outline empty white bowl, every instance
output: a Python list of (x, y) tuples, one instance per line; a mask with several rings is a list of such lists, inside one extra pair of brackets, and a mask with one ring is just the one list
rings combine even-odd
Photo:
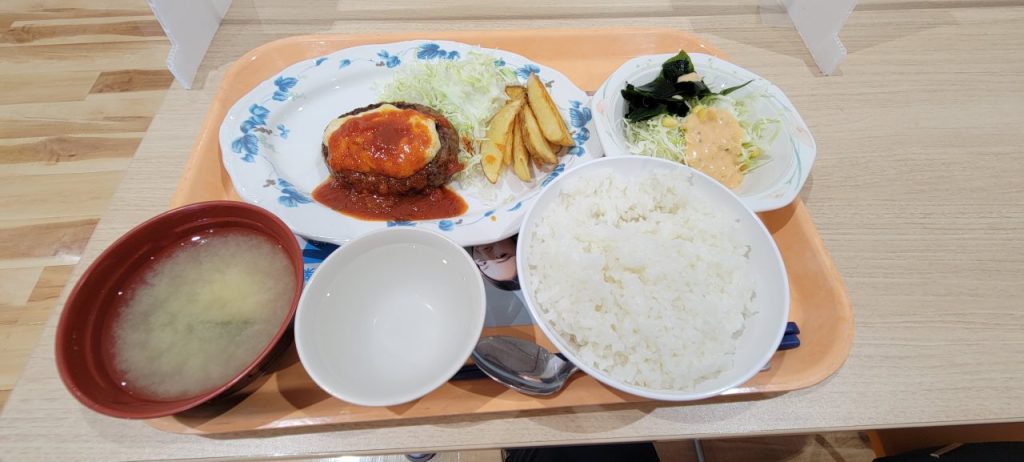
[(344, 245), (324, 260), (305, 287), (295, 318), (296, 345), (302, 364), (315, 382), (331, 395), (353, 404), (369, 406), (391, 406), (418, 399), (448, 381), (466, 361), (480, 336), (485, 316), (486, 302), (482, 277), (468, 253), (449, 239), (433, 232), (416, 228), (387, 228), (365, 234)]

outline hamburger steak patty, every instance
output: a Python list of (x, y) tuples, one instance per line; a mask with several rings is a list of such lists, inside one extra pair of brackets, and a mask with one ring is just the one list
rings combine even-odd
[(459, 135), (449, 122), (441, 113), (424, 105), (401, 102), (382, 102), (362, 107), (341, 115), (338, 118), (354, 115), (374, 109), (385, 104), (390, 104), (398, 108), (415, 110), (434, 119), (440, 144), (439, 150), (430, 162), (410, 176), (403, 178), (396, 178), (376, 173), (367, 173), (348, 170), (336, 170), (331, 167), (330, 154), (327, 145), (322, 143), (322, 154), (333, 178), (344, 185), (357, 191), (385, 195), (398, 195), (415, 193), (430, 188), (439, 187), (448, 183), (452, 175), (460, 171), (462, 166), (458, 159), (459, 147)]

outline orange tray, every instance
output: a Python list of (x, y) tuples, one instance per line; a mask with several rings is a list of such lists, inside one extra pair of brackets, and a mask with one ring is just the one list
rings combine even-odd
[[(592, 93), (622, 62), (638, 55), (674, 52), (681, 48), (721, 56), (721, 52), (694, 35), (671, 29), (604, 29), (594, 30), (471, 31), (463, 32), (301, 36), (275, 41), (248, 52), (228, 70), (207, 115), (171, 205), (176, 206), (206, 200), (239, 199), (221, 163), (218, 136), (219, 127), (229, 107), (252, 88), (290, 64), (352, 46), (417, 39), (452, 40), (511, 51), (561, 71), (583, 89)], [(470, 414), (501, 413), (573, 407), (596, 407), (649, 401), (610, 389), (585, 374), (577, 374), (560, 394), (545, 399), (518, 394), (488, 379), (452, 381), (415, 402), (386, 408), (357, 406), (335, 399), (317, 387), (303, 369), (293, 348), (269, 375), (252, 387), (252, 392), (177, 415), (146, 421), (155, 428), (171, 432), (205, 434), (317, 425), (381, 421)], [(811, 386), (833, 374), (847, 358), (853, 335), (852, 309), (843, 283), (804, 205), (799, 199), (785, 208), (760, 215), (781, 250), (790, 279), (791, 300), (790, 319), (801, 326), (801, 348), (775, 353), (769, 369), (717, 399), (743, 399), (747, 395), (779, 393)], [(484, 335), (513, 335), (534, 340), (550, 349), (554, 348), (535, 325), (485, 329)]]

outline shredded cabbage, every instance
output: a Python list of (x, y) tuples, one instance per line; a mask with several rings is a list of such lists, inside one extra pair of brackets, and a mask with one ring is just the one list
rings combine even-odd
[(401, 66), (396, 72), (393, 78), (383, 82), (376, 88), (381, 101), (400, 101), (425, 105), (441, 112), (452, 124), (462, 139), (470, 141), (474, 148), (467, 150), (465, 145), (460, 144), (460, 160), (465, 167), (455, 178), (463, 188), (473, 188), (483, 192), (495, 188), (475, 188), (483, 177), (478, 151), (475, 147), (479, 141), (486, 137), (487, 125), (491, 118), (506, 102), (505, 86), (517, 82), (514, 70), (508, 66), (495, 66), (495, 57), (481, 52), (471, 51), (459, 59), (422, 60)]
[[(764, 146), (770, 145), (778, 134), (780, 121), (772, 118), (754, 118), (751, 113), (751, 105), (755, 99), (764, 95), (764, 88), (759, 91), (741, 91), (728, 95), (710, 95), (687, 103), (691, 108), (702, 105), (727, 111), (734, 115), (746, 135), (738, 161), (743, 171), (748, 172), (764, 164), (769, 158), (765, 153)], [(683, 124), (687, 118), (669, 114), (664, 114), (643, 121), (633, 122), (623, 119), (627, 148), (634, 154), (661, 158), (685, 164), (685, 142)]]
[(627, 146), (632, 153), (665, 159), (685, 164), (685, 141), (682, 128), (684, 117), (669, 114), (665, 114), (641, 121), (631, 122), (623, 119), (625, 123), (624, 128), (627, 142)]

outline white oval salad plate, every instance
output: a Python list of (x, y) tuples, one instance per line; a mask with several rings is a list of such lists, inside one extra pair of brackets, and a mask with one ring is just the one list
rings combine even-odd
[[(794, 200), (808, 177), (816, 156), (816, 144), (806, 124), (790, 101), (780, 89), (755, 73), (707, 54), (691, 53), (689, 57), (696, 71), (711, 90), (716, 92), (750, 81), (752, 82), (723, 98), (724, 106), (735, 115), (748, 136), (748, 140), (758, 145), (764, 153), (747, 172), (741, 184), (733, 190), (747, 207), (756, 212), (773, 210), (786, 206)], [(620, 93), (628, 83), (638, 86), (648, 83), (658, 76), (664, 62), (676, 54), (672, 53), (637, 57), (628, 61), (616, 70), (596, 92), (591, 102), (597, 134), (608, 156), (634, 155), (641, 151), (637, 144), (628, 142), (626, 132), (626, 102)], [(682, 137), (682, 130), (675, 129), (675, 136)]]
[[(241, 198), (269, 210), (288, 224), (296, 233), (309, 238), (341, 244), (370, 230), (398, 226), (413, 226), (439, 231), (462, 246), (485, 244), (515, 235), (527, 210), (540, 191), (563, 172), (604, 154), (599, 142), (589, 134), (593, 128), (588, 95), (559, 72), (512, 53), (455, 42), (420, 40), (349, 48), (292, 65), (255, 87), (232, 106), (222, 123), (219, 134), (223, 164)], [(507, 169), (495, 185), (488, 183), (475, 159), (447, 186), (464, 198), (469, 208), (463, 215), (439, 220), (405, 221), (367, 221), (350, 217), (317, 203), (312, 197), (313, 190), (330, 176), (320, 149), (324, 130), (330, 121), (351, 110), (386, 100), (384, 96), (415, 94), (441, 87), (448, 94), (461, 94), (467, 103), (455, 105), (468, 113), (458, 115), (437, 107), (457, 128), (468, 127), (481, 139), (490, 112), (481, 124), (460, 124), (460, 120), (479, 120), (485, 105), (471, 103), (486, 100), (500, 107), (504, 100), (503, 85), (500, 95), (470, 90), (480, 74), (497, 71), (508, 84), (524, 84), (531, 73), (536, 73), (546, 85), (576, 144), (560, 157), (558, 164), (544, 170), (534, 169), (533, 181), (523, 182)], [(423, 66), (455, 61), (478, 67), (463, 75), (435, 72), (430, 80), (405, 78)]]

